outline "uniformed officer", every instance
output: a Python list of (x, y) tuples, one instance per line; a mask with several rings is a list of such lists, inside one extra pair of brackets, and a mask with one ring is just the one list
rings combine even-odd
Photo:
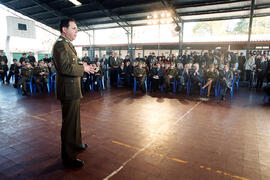
[(5, 63), (6, 65), (8, 62), (7, 56), (6, 56), (4, 52), (0, 52), (0, 64), (3, 60)]
[(26, 53), (23, 53), (21, 58), (20, 59), (19, 61), (22, 65), (25, 61), (26, 63), (27, 56), (26, 58)]
[[(47, 68), (44, 64), (44, 61), (42, 60), (40, 60), (38, 66), (34, 68), (34, 72), (33, 73), (35, 77), (35, 81), (34, 82), (37, 88), (39, 93), (40, 93), (42, 89), (43, 90), (45, 91), (45, 89), (47, 86), (47, 76), (49, 75), (49, 71), (48, 66)], [(40, 83), (42, 83), (42, 87), (41, 89)]]
[(36, 60), (32, 53), (33, 52), (29, 52), (29, 54), (27, 58), (29, 59), (31, 65), (33, 66), (34, 62), (36, 62)]
[(170, 81), (171, 83), (178, 74), (178, 72), (176, 68), (175, 69), (175, 65), (173, 62), (168, 69), (167, 69), (165, 73), (164, 84), (165, 92), (167, 93), (170, 88)]
[(14, 74), (15, 76), (15, 72), (17, 65), (17, 59), (13, 59), (13, 64), (11, 64), (9, 73), (6, 82), (7, 80), (8, 85), (10, 83), (10, 79)]
[(140, 82), (140, 86), (143, 92), (147, 91), (146, 90), (145, 88), (146, 88), (145, 86), (146, 72), (145, 68), (143, 68), (143, 64), (141, 61), (138, 66), (138, 68), (137, 66), (134, 70), (134, 75), (136, 78), (136, 80)]
[(26, 87), (26, 82), (32, 81), (31, 80), (31, 79), (33, 75), (33, 69), (30, 63), (28, 62), (26, 62), (24, 67), (22, 67), (21, 72), (21, 79), (18, 81), (17, 86), (18, 87), (20, 87), (22, 84), (22, 88), (23, 92), (22, 95), (25, 96), (27, 91), (25, 90), (27, 90)]
[(84, 72), (90, 73), (94, 70), (88, 65), (86, 63), (78, 64), (77, 59), (77, 53), (71, 41), (75, 40), (78, 30), (77, 26), (74, 20), (70, 19), (62, 19), (60, 25), (60, 29), (61, 35), (54, 45), (52, 53), (53, 55), (53, 63), (55, 64), (56, 72), (56, 93), (57, 99), (61, 100), (62, 114), (61, 144), (61, 151), (63, 164), (69, 167), (78, 168), (83, 166), (84, 162), (76, 158), (77, 154), (87, 148), (87, 144), (82, 144), (81, 136), (80, 117), (80, 99), (82, 98), (81, 89), (81, 84), (80, 79)]
[(4, 62), (6, 61), (1, 61), (0, 66), (0, 74), (4, 85), (5, 81), (5, 79), (8, 69), (8, 67), (6, 63)]
[(44, 63), (50, 63), (51, 62), (51, 58), (48, 57), (48, 53), (47, 55), (46, 53), (45, 58), (43, 58)]

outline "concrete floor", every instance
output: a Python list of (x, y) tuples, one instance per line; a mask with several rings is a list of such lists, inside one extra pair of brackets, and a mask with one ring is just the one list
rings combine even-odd
[(252, 179), (257, 180), (270, 180), (270, 127), (269, 104), (263, 104), (263, 95), (241, 88), (232, 101), (228, 98), (225, 103), (215, 98), (208, 102), (202, 102), (186, 96), (173, 94), (153, 93), (145, 95), (140, 92), (133, 93), (129, 90), (122, 88), (107, 90), (103, 92), (91, 92), (86, 94), (81, 102), (81, 114), (83, 142), (88, 144), (89, 148), (78, 157), (85, 161), (85, 166), (79, 170), (66, 169), (62, 166), (60, 156), (60, 145), (61, 111), (59, 102), (52, 96), (45, 94), (34, 96), (23, 97), (10, 85), (0, 85), (0, 179), (106, 179), (165, 180), (175, 179), (186, 180), (212, 179), (219, 180), (227, 180), (231, 179), (242, 180)]

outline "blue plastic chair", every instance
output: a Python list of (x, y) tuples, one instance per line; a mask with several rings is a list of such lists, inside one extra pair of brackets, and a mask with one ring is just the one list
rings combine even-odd
[(121, 78), (120, 74), (118, 74), (117, 79), (117, 88), (120, 84), (121, 80), (124, 81), (126, 79), (122, 78)]
[[(105, 88), (104, 81), (104, 77), (103, 75), (99, 82), (99, 85), (100, 89), (104, 90)], [(90, 90), (92, 90), (93, 92), (94, 88), (94, 83), (93, 76), (91, 76)]]
[(53, 73), (50, 77), (50, 92), (54, 92), (55, 90), (55, 77), (56, 73)]
[[(138, 83), (140, 82), (136, 80), (136, 77), (134, 77), (134, 84), (133, 91), (136, 92), (137, 83)], [(145, 80), (145, 89), (147, 93), (147, 77)]]
[[(233, 96), (234, 84), (234, 80), (233, 78), (231, 87), (229, 87), (230, 91), (230, 97), (232, 100)], [(219, 91), (218, 93), (220, 96), (223, 88), (220, 82), (219, 87)]]
[(189, 95), (190, 94), (191, 86), (191, 79), (189, 77), (186, 83), (187, 94)]
[[(219, 81), (217, 80), (215, 85), (213, 86), (215, 93), (215, 97), (218, 97), (219, 96), (220, 86), (221, 88)], [(205, 89), (204, 94), (206, 95), (208, 91), (208, 87), (206, 88)]]
[(177, 84), (176, 79), (175, 77), (174, 79), (171, 83), (170, 81), (170, 84), (173, 84), (173, 92), (176, 93), (176, 88)]
[(269, 100), (270, 99), (270, 95), (269, 97), (266, 93), (264, 93), (264, 97), (263, 101), (266, 102), (268, 97)]
[[(47, 76), (47, 82), (46, 86), (47, 86), (48, 93), (50, 93), (50, 89), (49, 76)], [(35, 95), (37, 92), (36, 88), (37, 89), (36, 85), (32, 83), (33, 84), (33, 88)], [(36, 80), (36, 76), (33, 76), (34, 82)], [(40, 82), (41, 85), (44, 83)]]
[(239, 84), (240, 76), (240, 74), (236, 80), (236, 77), (234, 75), (234, 84), (236, 85), (237, 91), (238, 93)]

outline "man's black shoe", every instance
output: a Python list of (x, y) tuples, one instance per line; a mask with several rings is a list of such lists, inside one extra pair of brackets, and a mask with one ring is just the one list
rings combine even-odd
[(225, 96), (221, 96), (221, 100), (224, 101), (225, 101)]
[(83, 161), (79, 159), (76, 159), (74, 160), (67, 161), (63, 160), (64, 167), (65, 166), (71, 168), (80, 168), (84, 165), (84, 161)]
[(27, 95), (26, 92), (23, 91), (22, 94), (22, 96), (26, 96)]
[(83, 144), (83, 145), (77, 148), (77, 152), (81, 152), (87, 149), (88, 147), (88, 145), (87, 144)]

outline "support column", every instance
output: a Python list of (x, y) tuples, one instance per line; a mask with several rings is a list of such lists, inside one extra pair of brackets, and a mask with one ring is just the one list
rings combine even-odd
[(183, 48), (183, 36), (184, 26), (184, 22), (182, 21), (181, 29), (179, 31), (179, 56), (182, 56)]
[(160, 22), (159, 20), (158, 29), (158, 56), (161, 54), (159, 53), (160, 51)]
[(95, 35), (95, 31), (93, 29), (93, 33), (92, 42), (93, 42), (91, 45), (91, 37), (89, 34), (90, 47), (88, 53), (88, 55), (91, 61), (93, 61), (95, 56), (95, 46), (94, 48), (95, 44), (95, 37), (94, 37)]
[(7, 36), (6, 39), (5, 53), (7, 57), (8, 61), (8, 65), (9, 67), (12, 61), (9, 47), (10, 37), (11, 36)]
[(93, 56), (92, 57), (94, 61), (95, 55), (95, 30), (93, 30)]
[(128, 39), (128, 52), (130, 56), (131, 57), (132, 57), (134, 53), (133, 52), (133, 28), (131, 25), (130, 30), (131, 31), (127, 33)]
[(250, 50), (250, 46), (251, 42), (250, 42), (252, 30), (253, 16), (254, 14), (255, 0), (251, 0), (250, 16), (249, 23), (249, 27), (248, 38), (247, 53), (246, 53), (247, 55)]

